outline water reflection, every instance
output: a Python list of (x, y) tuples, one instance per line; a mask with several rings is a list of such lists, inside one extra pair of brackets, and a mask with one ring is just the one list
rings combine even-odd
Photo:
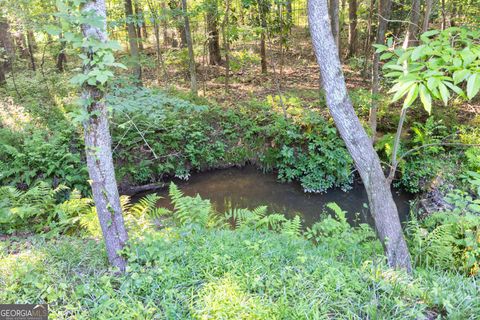
[[(198, 193), (203, 199), (210, 199), (215, 208), (219, 212), (224, 212), (231, 208), (254, 208), (261, 205), (267, 205), (270, 212), (282, 213), (288, 217), (301, 216), (305, 226), (309, 226), (318, 220), (325, 205), (330, 202), (335, 202), (344, 210), (348, 212), (347, 217), (350, 223), (355, 224), (362, 222), (370, 222), (367, 204), (368, 200), (364, 186), (358, 183), (354, 185), (352, 190), (345, 192), (339, 189), (332, 189), (323, 194), (306, 194), (298, 183), (278, 183), (275, 174), (264, 174), (252, 166), (247, 166), (242, 168), (233, 168), (195, 174), (188, 181), (174, 180), (185, 195), (193, 196)], [(394, 198), (399, 210), (401, 220), (405, 222), (409, 212), (409, 202), (412, 198), (411, 194), (394, 190)], [(167, 189), (156, 192), (164, 198), (159, 201), (158, 206), (171, 208)]]

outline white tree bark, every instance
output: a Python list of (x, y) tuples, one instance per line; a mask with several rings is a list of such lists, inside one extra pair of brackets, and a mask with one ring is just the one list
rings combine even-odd
[(327, 0), (308, 0), (308, 10), (309, 24), (314, 48), (323, 81), (327, 104), (338, 130), (348, 149), (365, 186), (368, 196), (370, 210), (374, 220), (377, 233), (382, 243), (390, 266), (404, 268), (410, 271), (411, 265), (409, 252), (403, 235), (396, 205), (393, 199), (391, 191), (382, 170), (379, 159), (368, 136), (362, 126), (354, 110), (348, 94), (340, 62), (330, 27)]

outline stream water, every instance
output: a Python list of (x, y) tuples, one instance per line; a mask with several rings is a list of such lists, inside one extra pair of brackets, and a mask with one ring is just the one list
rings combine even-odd
[[(280, 183), (277, 179), (275, 174), (264, 174), (252, 166), (247, 166), (242, 168), (232, 168), (193, 174), (188, 181), (173, 180), (185, 195), (193, 196), (198, 193), (203, 199), (210, 199), (217, 212), (224, 212), (230, 208), (254, 208), (261, 205), (267, 205), (270, 212), (282, 213), (288, 217), (301, 216), (304, 226), (309, 226), (319, 220), (326, 203), (334, 202), (347, 212), (347, 218), (352, 225), (365, 222), (372, 223), (367, 206), (368, 201), (366, 191), (362, 184), (356, 182), (347, 193), (338, 188), (329, 190), (325, 193), (321, 194), (304, 193), (299, 183)], [(413, 199), (413, 195), (397, 190), (393, 190), (394, 198), (398, 208), (401, 221), (407, 220), (409, 212), (409, 201)], [(158, 201), (158, 206), (171, 208), (167, 188), (155, 192), (164, 198)], [(143, 194), (138, 194), (133, 198), (137, 198)]]

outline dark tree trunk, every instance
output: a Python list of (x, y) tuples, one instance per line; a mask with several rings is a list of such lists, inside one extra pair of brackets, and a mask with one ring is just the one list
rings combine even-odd
[(217, 0), (210, 0), (208, 3), (209, 6), (207, 10), (207, 27), (208, 37), (209, 59), (209, 65), (219, 65), (221, 62), (221, 57), (219, 39), (219, 34), (217, 22), (218, 16), (218, 5)]
[(446, 23), (447, 23), (446, 19), (445, 4), (445, 0), (441, 0), (441, 10), (442, 18), (441, 29), (444, 30), (446, 29)]
[[(378, 53), (374, 53), (372, 71), (372, 100), (370, 112), (369, 117), (369, 122), (372, 135), (372, 140), (374, 140), (376, 136), (377, 124), (377, 112), (378, 108), (379, 84), (380, 78), (379, 80), (380, 54)], [(388, 20), (390, 17), (392, 2), (391, 0), (380, 0), (378, 4), (378, 10), (379, 14), (378, 21), (378, 25), (376, 37), (376, 44), (385, 44), (385, 36), (388, 24)]]
[(364, 54), (364, 60), (365, 58), (363, 69), (363, 74), (365, 78), (367, 75), (368, 64), (370, 55), (370, 46), (372, 39), (371, 40), (372, 34), (372, 23), (375, 5), (375, 0), (370, 0), (370, 11), (368, 16), (367, 27), (367, 33), (365, 41), (363, 50)]
[[(105, 243), (109, 262), (123, 273), (126, 268), (126, 259), (119, 254), (126, 244), (128, 237), (124, 224), (119, 196), (116, 182), (111, 149), (111, 140), (109, 128), (107, 109), (104, 100), (104, 92), (95, 86), (83, 85), (82, 97), (89, 103), (85, 107), (90, 116), (83, 124), (87, 165), (91, 182), (92, 192)], [(108, 41), (105, 21), (102, 29), (87, 25), (82, 26), (84, 37), (94, 37), (104, 42)], [(106, 21), (106, 10), (104, 0), (96, 0), (85, 3), (83, 10), (88, 11), (93, 10)], [(85, 54), (90, 54), (87, 49)], [(88, 68), (84, 72), (88, 72)]]
[[(6, 84), (5, 67), (5, 63), (1, 62), (0, 63), (0, 86), (2, 86)], [(4, 57), (0, 56), (0, 60), (1, 59)]]
[(225, 51), (225, 91), (227, 94), (229, 90), (230, 68), (230, 41), (228, 35), (229, 26), (230, 10), (230, 0), (224, 0), (226, 1), (225, 8), (225, 17), (223, 25), (223, 35)]
[(35, 72), (36, 70), (36, 66), (34, 54), (35, 43), (34, 36), (33, 32), (29, 31), (27, 33), (27, 44), (30, 62), (31, 69)]
[(405, 38), (403, 47), (405, 48), (409, 47), (414, 46), (418, 43), (417, 38), (418, 40), (418, 34), (420, 30), (419, 24), (420, 22), (420, 0), (412, 0), (412, 6), (410, 16), (410, 23), (409, 23)]
[(138, 0), (134, 0), (134, 4), (133, 2), (134, 7), (136, 20), (135, 27), (136, 32), (137, 36), (137, 41), (140, 52), (144, 50), (144, 42), (146, 39), (145, 32), (145, 24), (143, 20), (143, 11), (140, 4)]
[(257, 0), (259, 15), (260, 23), (262, 31), (261, 30), (260, 46), (261, 66), (261, 70), (262, 74), (266, 74), (268, 70), (267, 69), (266, 45), (267, 22), (267, 17), (268, 5), (265, 0)]
[(189, 68), (191, 87), (191, 92), (195, 95), (197, 95), (197, 90), (196, 67), (195, 58), (193, 48), (193, 42), (191, 34), (190, 25), (187, 6), (187, 0), (182, 0), (182, 7), (184, 18), (184, 27), (189, 57)]
[(141, 65), (139, 59), (139, 50), (138, 46), (136, 30), (135, 29), (132, 4), (132, 0), (124, 0), (125, 10), (125, 14), (127, 22), (126, 24), (127, 28), (129, 44), (130, 52), (133, 61), (134, 67), (134, 74), (137, 79), (141, 84), (142, 78), (142, 70)]
[(428, 31), (431, 13), (433, 4), (433, 0), (426, 0), (425, 5), (425, 11), (424, 16), (422, 29), (422, 33)]
[(3, 48), (4, 52), (3, 55), (3, 59), (6, 60), (2, 63), (3, 65), (3, 71), (5, 72), (10, 71), (12, 61), (15, 55), (14, 44), (13, 45), (12, 35), (10, 34), (10, 30), (8, 22), (2, 17), (0, 17), (0, 48)]
[(356, 54), (357, 40), (357, 0), (349, 0), (349, 40), (348, 38), (349, 44), (348, 57), (352, 57)]
[(330, 0), (329, 11), (330, 20), (332, 33), (337, 49), (338, 53), (339, 51), (339, 56), (341, 56), (340, 41), (340, 32), (339, 11), (339, 0)]
[(64, 72), (65, 68), (65, 65), (67, 61), (65, 50), (65, 43), (66, 42), (62, 41), (63, 37), (63, 33), (59, 35), (60, 45), (60, 50), (57, 56), (56, 61), (56, 66), (58, 71), (60, 72)]
[(377, 233), (382, 243), (390, 266), (404, 268), (411, 272), (410, 257), (402, 231), (397, 209), (390, 188), (383, 173), (378, 156), (375, 151), (353, 108), (352, 104), (348, 95), (340, 62), (338, 55), (334, 54), (336, 46), (330, 29), (327, 0), (309, 0), (308, 5), (308, 14), (312, 40), (323, 81), (328, 106), (337, 128), (351, 155), (367, 191), (371, 212), (374, 220)]

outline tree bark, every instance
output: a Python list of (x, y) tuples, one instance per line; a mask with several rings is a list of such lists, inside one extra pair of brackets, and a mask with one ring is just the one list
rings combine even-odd
[(349, 44), (348, 57), (352, 57), (356, 54), (357, 40), (357, 0), (349, 0), (349, 36), (348, 40)]
[(426, 0), (425, 5), (425, 11), (424, 16), (422, 29), (422, 33), (428, 31), (431, 13), (433, 4), (433, 0)]
[(144, 50), (144, 42), (146, 39), (146, 29), (144, 21), (143, 12), (141, 5), (138, 0), (134, 0), (133, 6), (134, 6), (136, 20), (135, 27), (136, 32), (137, 36), (137, 41), (140, 52)]
[(308, 14), (312, 40), (324, 85), (327, 103), (338, 130), (350, 153), (367, 191), (370, 206), (370, 210), (374, 220), (377, 233), (384, 247), (388, 262), (391, 267), (405, 268), (406, 270), (411, 271), (410, 257), (402, 231), (397, 209), (389, 186), (383, 173), (378, 156), (375, 151), (368, 136), (362, 126), (354, 110), (347, 91), (339, 57), (335, 55), (336, 49), (329, 22), (328, 8), (326, 0), (309, 0), (308, 5)]
[[(95, 86), (84, 85), (82, 92), (82, 98), (88, 103), (85, 107), (90, 116), (83, 122), (87, 165), (90, 178), (93, 196), (105, 243), (109, 262), (123, 273), (126, 268), (126, 259), (119, 254), (126, 244), (128, 237), (124, 224), (119, 196), (116, 182), (111, 149), (111, 140), (109, 128), (107, 109), (105, 102), (104, 92)], [(108, 39), (106, 28), (106, 9), (104, 0), (93, 0), (85, 3), (82, 11), (93, 11), (104, 20), (103, 28), (99, 28), (83, 24), (82, 29), (85, 38), (96, 38), (105, 43)], [(83, 68), (85, 73), (89, 71), (88, 65)], [(91, 55), (87, 47), (85, 54)]]
[(12, 36), (10, 33), (10, 28), (9, 24), (7, 20), (0, 16), (0, 48), (4, 49), (3, 57), (5, 61), (2, 63), (4, 72), (8, 72), (11, 68), (11, 64), (15, 55), (14, 45), (13, 43)]
[(341, 57), (340, 42), (340, 32), (339, 11), (339, 0), (330, 0), (329, 8), (329, 12), (331, 27), (333, 37), (340, 57)]
[(286, 0), (285, 4), (287, 13), (287, 22), (291, 29), (292, 26), (293, 28), (293, 15), (292, 0)]
[(418, 42), (418, 34), (420, 30), (419, 24), (420, 20), (420, 0), (412, 0), (412, 6), (410, 16), (410, 21), (404, 41), (404, 43), (403, 47), (406, 48), (413, 46), (415, 46)]
[(261, 70), (262, 74), (266, 74), (267, 72), (267, 67), (266, 46), (267, 21), (267, 17), (266, 17), (268, 9), (268, 4), (264, 1), (266, 0), (257, 0), (261, 30), (260, 46), (261, 66)]
[(217, 0), (211, 0), (208, 2), (207, 17), (206, 16), (207, 24), (208, 40), (209, 56), (209, 65), (220, 65), (221, 61), (221, 57), (219, 39), (219, 34), (217, 22), (218, 14), (218, 5)]
[(441, 29), (444, 30), (446, 29), (446, 23), (447, 23), (446, 19), (445, 4), (445, 0), (441, 0), (441, 10), (442, 18)]
[(372, 36), (372, 23), (374, 11), (375, 4), (375, 0), (370, 0), (370, 11), (368, 16), (367, 27), (367, 33), (365, 41), (363, 50), (364, 54), (364, 59), (363, 74), (365, 78), (367, 75), (367, 71), (370, 54), (370, 44), (372, 40), (371, 38)]
[(29, 31), (27, 33), (27, 45), (30, 62), (31, 69), (35, 72), (36, 70), (36, 64), (34, 55), (34, 51), (35, 43), (34, 36), (33, 32)]
[[(374, 141), (376, 136), (377, 126), (378, 99), (380, 87), (379, 86), (379, 80), (380, 54), (375, 52), (373, 57), (372, 76), (372, 100), (370, 112), (369, 117), (369, 123), (371, 131), (372, 137), (372, 141)], [(392, 4), (392, 0), (380, 0), (378, 6), (379, 17), (378, 18), (378, 25), (376, 37), (376, 44), (385, 44), (385, 34), (387, 29), (388, 21), (390, 15)]]
[(142, 79), (142, 70), (141, 65), (139, 59), (139, 49), (137, 40), (137, 36), (134, 23), (133, 11), (132, 4), (132, 0), (124, 0), (125, 10), (126, 23), (130, 50), (130, 54), (133, 61), (134, 69), (134, 73), (137, 80), (141, 83)]
[(3, 59), (3, 54), (0, 54), (0, 82), (0, 86), (2, 86), (6, 84), (5, 68), (5, 64), (1, 59)]
[(191, 92), (195, 95), (197, 95), (197, 90), (196, 67), (195, 58), (193, 48), (193, 42), (191, 34), (189, 16), (188, 18), (187, 0), (182, 0), (182, 7), (184, 18), (184, 27), (187, 45), (188, 49), (189, 61), (189, 69), (191, 86)]
[(225, 6), (225, 16), (223, 26), (223, 34), (225, 53), (225, 92), (228, 93), (229, 91), (230, 67), (230, 41), (228, 31), (229, 33), (229, 28), (230, 6), (230, 0), (224, 0), (226, 1)]
[(58, 71), (60, 72), (64, 72), (65, 68), (65, 64), (67, 61), (65, 50), (65, 43), (66, 42), (62, 41), (63, 37), (63, 35), (61, 32), (59, 36), (60, 46), (60, 50), (56, 58), (56, 66)]

